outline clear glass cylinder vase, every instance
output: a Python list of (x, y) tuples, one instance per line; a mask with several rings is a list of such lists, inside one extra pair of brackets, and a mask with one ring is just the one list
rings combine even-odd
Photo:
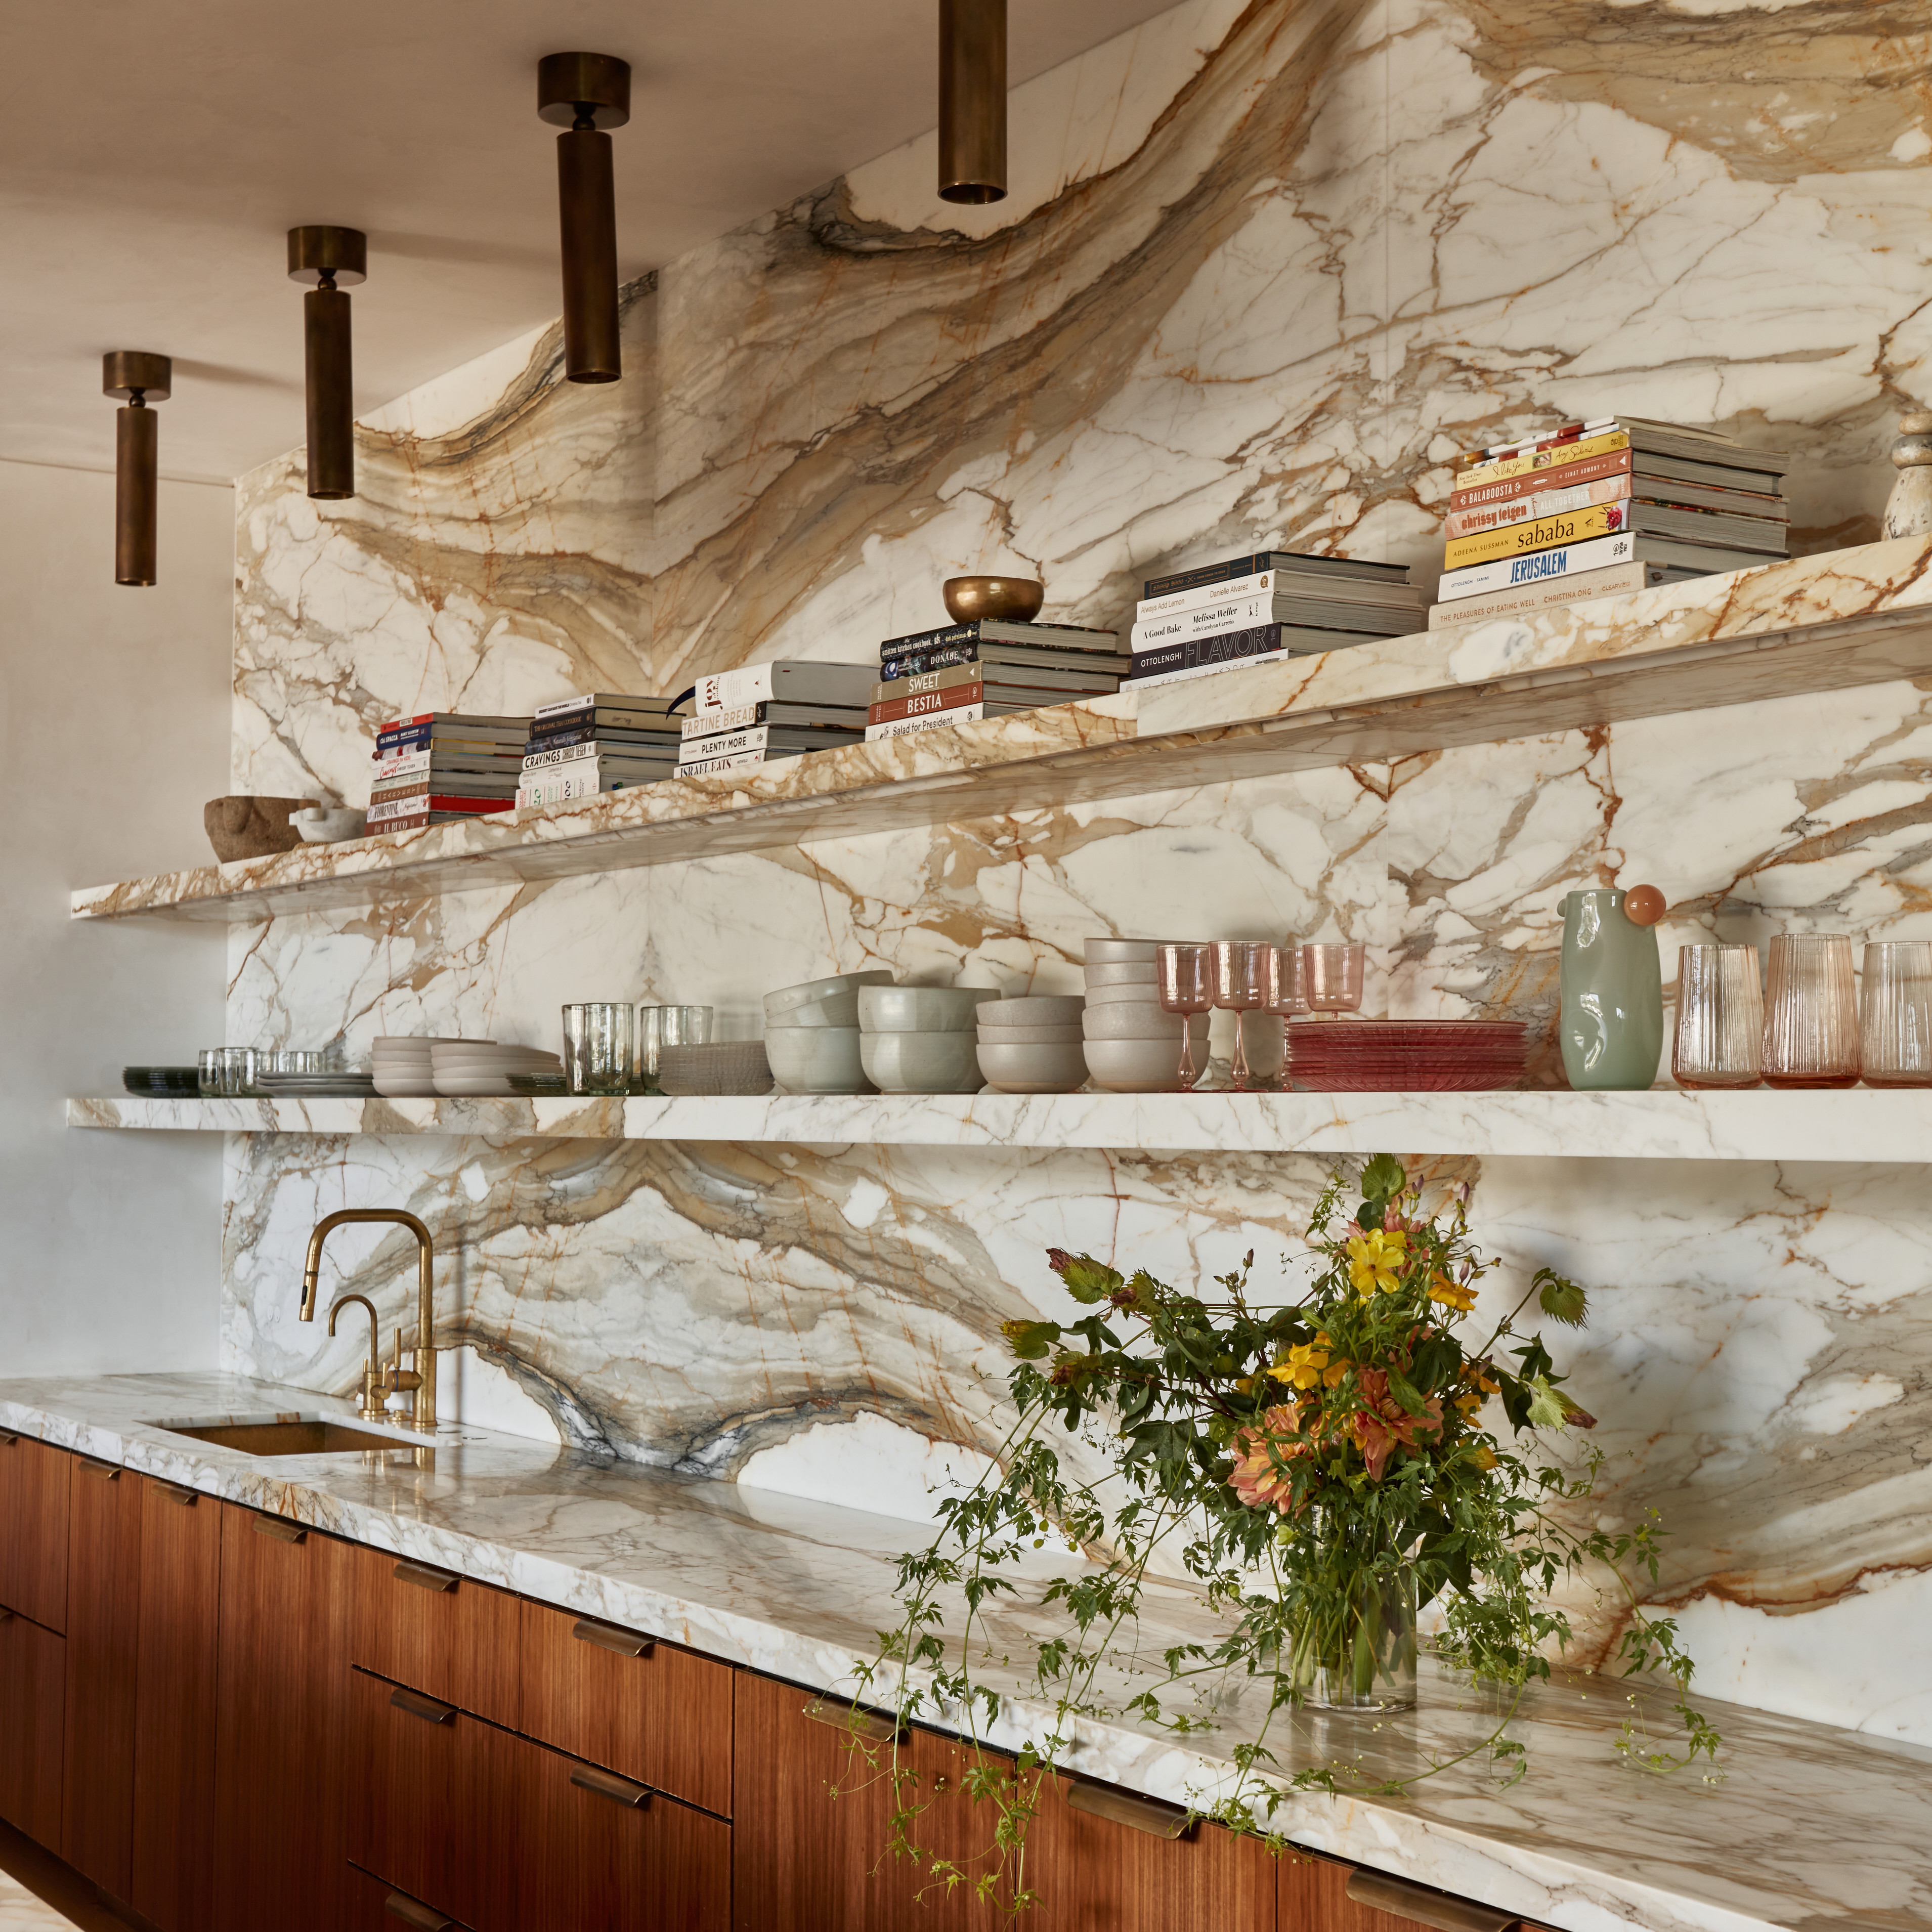
[(1285, 1666), (1304, 1705), (1318, 1709), (1369, 1712), (1412, 1709), (1417, 1702), (1417, 1606), (1414, 1574), (1408, 1566), (1400, 1563), (1362, 1569), (1318, 1612), (1311, 1610), (1296, 1621)]

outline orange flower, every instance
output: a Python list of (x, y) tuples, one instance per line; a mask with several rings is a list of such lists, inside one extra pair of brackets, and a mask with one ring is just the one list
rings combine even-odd
[(1432, 1279), (1429, 1292), (1431, 1300), (1460, 1313), (1469, 1312), (1475, 1304), (1475, 1292), (1471, 1285), (1452, 1282), (1448, 1277), (1438, 1272)]
[(1244, 1503), (1252, 1508), (1270, 1508), (1285, 1515), (1293, 1509), (1290, 1463), (1312, 1453), (1311, 1445), (1299, 1438), (1300, 1406), (1298, 1402), (1273, 1407), (1264, 1412), (1258, 1425), (1238, 1431), (1232, 1442), (1236, 1459), (1228, 1481)]
[(1364, 1368), (1358, 1371), (1358, 1384), (1368, 1407), (1351, 1417), (1350, 1425), (1372, 1479), (1379, 1482), (1390, 1455), (1398, 1445), (1412, 1450), (1419, 1448), (1424, 1438), (1438, 1435), (1442, 1426), (1441, 1403), (1436, 1397), (1426, 1398), (1427, 1418), (1414, 1417), (1389, 1393), (1386, 1371)]

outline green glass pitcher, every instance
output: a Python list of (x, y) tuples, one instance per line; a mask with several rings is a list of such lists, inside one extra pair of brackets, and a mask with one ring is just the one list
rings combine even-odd
[(1654, 925), (1666, 908), (1663, 895), (1654, 886), (1572, 891), (1564, 898), (1559, 1037), (1566, 1076), (1572, 1089), (1641, 1090), (1651, 1088), (1657, 1076), (1664, 1042), (1660, 962)]

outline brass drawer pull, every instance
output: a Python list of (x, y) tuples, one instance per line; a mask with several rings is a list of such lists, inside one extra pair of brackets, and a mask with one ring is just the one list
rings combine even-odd
[(1516, 1922), (1518, 1916), (1443, 1892), (1384, 1873), (1358, 1867), (1351, 1873), (1346, 1887), (1347, 1898), (1359, 1905), (1406, 1918), (1436, 1929), (1436, 1932), (1501, 1932)]
[(654, 1651), (654, 1640), (637, 1633), (583, 1619), (575, 1622), (571, 1634), (574, 1639), (622, 1655), (635, 1658), (650, 1657)]
[(574, 1766), (569, 1774), (572, 1785), (633, 1808), (642, 1809), (647, 1807), (652, 1794), (650, 1788), (616, 1775), (585, 1766)]
[(20, 1438), (16, 1433), (0, 1431), (0, 1448), (11, 1448), (16, 1445)]
[(392, 1573), (395, 1579), (438, 1593), (454, 1591), (460, 1580), (458, 1575), (408, 1561), (398, 1562)]
[(118, 1480), (122, 1473), (121, 1467), (86, 1457), (80, 1459), (79, 1467), (82, 1471), (104, 1480), (112, 1481)]
[(439, 1724), (449, 1722), (457, 1714), (455, 1707), (405, 1688), (393, 1688), (390, 1700), (392, 1706), (409, 1714)]
[(876, 1742), (888, 1742), (904, 1734), (890, 1718), (869, 1711), (856, 1709), (850, 1706), (817, 1698), (802, 1708), (802, 1714), (813, 1721), (842, 1730), (853, 1732)]
[(458, 1932), (458, 1922), (404, 1894), (392, 1892), (385, 1901), (386, 1912), (422, 1932)]
[(168, 1499), (183, 1506), (192, 1508), (198, 1504), (200, 1496), (196, 1490), (157, 1478), (150, 1477), (148, 1480), (153, 1490)]
[(286, 1519), (257, 1513), (250, 1517), (250, 1527), (256, 1534), (272, 1539), (292, 1544), (304, 1542), (308, 1532), (304, 1528)]
[(1187, 1828), (1191, 1816), (1186, 1808), (1119, 1790), (1114, 1786), (1076, 1780), (1069, 1785), (1066, 1801), (1071, 1809), (1166, 1839), (1178, 1839)]

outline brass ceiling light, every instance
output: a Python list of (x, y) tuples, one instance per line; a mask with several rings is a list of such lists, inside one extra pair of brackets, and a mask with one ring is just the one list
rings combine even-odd
[(613, 56), (566, 52), (544, 56), (538, 64), (540, 118), (564, 128), (557, 141), (566, 375), (574, 382), (616, 381), (622, 376), (612, 142), (606, 130), (623, 125), (629, 118), (631, 70), (628, 63)]
[(310, 286), (304, 298), (308, 478), (307, 494), (313, 499), (341, 500), (355, 496), (350, 298), (344, 289), (367, 280), (367, 242), (364, 232), (341, 226), (314, 225), (292, 228), (287, 233), (287, 272), (290, 279)]
[(956, 203), (983, 205), (1002, 200), (1007, 194), (1006, 68), (1007, 0), (940, 0), (939, 194), (941, 198)]
[(106, 353), (103, 363), (103, 392), (125, 404), (117, 412), (116, 454), (116, 582), (122, 585), (151, 586), (157, 583), (158, 421), (149, 404), (166, 400), (171, 392), (172, 366), (170, 357), (148, 352), (118, 351)]

